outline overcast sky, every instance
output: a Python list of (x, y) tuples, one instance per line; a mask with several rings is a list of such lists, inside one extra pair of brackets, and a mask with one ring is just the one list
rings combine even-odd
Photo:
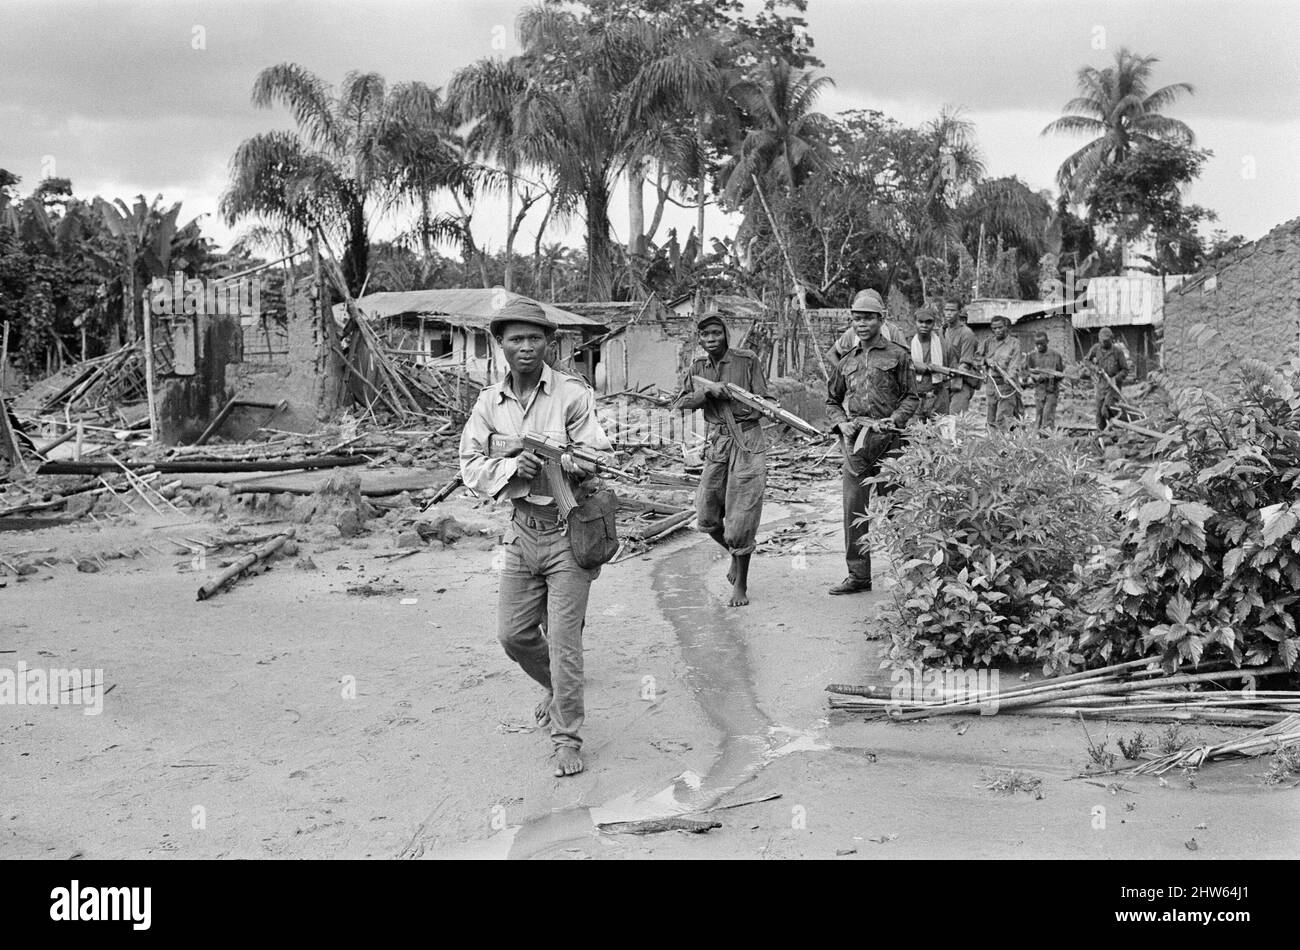
[[(225, 245), (233, 235), (214, 215), (231, 154), (243, 138), (274, 127), (292, 127), (285, 112), (253, 109), (248, 96), (257, 71), (276, 62), (298, 62), (336, 84), (349, 69), (379, 71), (391, 82), (417, 79), (443, 86), (456, 69), (479, 58), (517, 52), (512, 23), (526, 0), (207, 0), (96, 0), (0, 0), (0, 165), (20, 175), (24, 194), (45, 174), (71, 178), (77, 195), (129, 198), (138, 193), (183, 202), (184, 217), (203, 215), (204, 231)], [(819, 103), (822, 112), (871, 107), (911, 125), (932, 118), (943, 105), (960, 106), (973, 119), (990, 175), (1017, 175), (1035, 188), (1052, 187), (1056, 166), (1085, 139), (1038, 135), (1075, 93), (1075, 73), (1084, 64), (1104, 66), (1120, 46), (1160, 56), (1155, 82), (1191, 82), (1197, 91), (1167, 111), (1196, 130), (1198, 144), (1216, 153), (1188, 198), (1219, 211), (1219, 226), (1253, 239), (1300, 212), (1300, 54), (1300, 4), (1286, 0), (1043, 0), (810, 0), (809, 30), (836, 86)], [(489, 244), (501, 243), (500, 210), (485, 203), (475, 225)], [(612, 218), (619, 239), (625, 239), (625, 193), (618, 194)], [(686, 211), (665, 216), (684, 236), (694, 220)], [(708, 223), (712, 232), (729, 226), (719, 215)]]

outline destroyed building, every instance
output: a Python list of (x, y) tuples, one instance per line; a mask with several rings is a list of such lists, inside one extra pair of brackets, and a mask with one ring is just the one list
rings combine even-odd
[[(1164, 309), (1163, 367), (1169, 377), (1182, 385), (1215, 388), (1229, 382), (1228, 351), (1240, 357), (1254, 357), (1277, 367), (1300, 356), (1300, 217), (1280, 225), (1169, 292)], [(1195, 328), (1202, 325), (1220, 331), (1218, 341), (1207, 346), (1198, 342)]]

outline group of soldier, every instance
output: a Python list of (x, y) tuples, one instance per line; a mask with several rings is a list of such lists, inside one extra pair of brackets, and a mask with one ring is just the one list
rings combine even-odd
[[(594, 396), (586, 381), (552, 367), (556, 327), (539, 304), (517, 297), (490, 325), (510, 368), (503, 380), (482, 390), (460, 439), (460, 463), (465, 485), (479, 495), (510, 501), (513, 507), (498, 595), (498, 637), (505, 651), (545, 692), (536, 709), (537, 725), (550, 728), (558, 777), (582, 771), (580, 730), (584, 719), (582, 639), (589, 588), (602, 568), (581, 566), (575, 557), (551, 480), (561, 476), (581, 488), (594, 482), (597, 468), (566, 453), (561, 459), (562, 475), (527, 450), (501, 458), (491, 451), (492, 436), (539, 435), (597, 458), (612, 447), (596, 416)], [(992, 335), (981, 343), (966, 323), (958, 300), (943, 300), (942, 312), (927, 306), (915, 313), (916, 333), (910, 340), (888, 319), (879, 292), (864, 289), (852, 300), (852, 324), (831, 347), (826, 406), (831, 432), (842, 449), (843, 530), (848, 577), (828, 590), (837, 596), (873, 589), (867, 513), (873, 482), (885, 459), (900, 452), (911, 418), (927, 420), (968, 411), (976, 389), (989, 384), (987, 417), (990, 427), (1011, 428), (1022, 417), (1024, 384), (1035, 388), (1038, 429), (1052, 429), (1065, 362), (1042, 332), (1035, 334), (1033, 351), (1024, 354), (1004, 315), (992, 318)], [(696, 326), (701, 353), (686, 372), (675, 408), (701, 411), (706, 425), (703, 467), (695, 499), (697, 526), (728, 553), (729, 607), (749, 604), (749, 577), (766, 483), (766, 438), (759, 409), (731, 397), (733, 386), (763, 398), (769, 393), (763, 362), (753, 351), (732, 346), (724, 317), (710, 312)], [(1095, 367), (1098, 425), (1103, 430), (1113, 411), (1129, 366), (1105, 328), (1084, 362)]]

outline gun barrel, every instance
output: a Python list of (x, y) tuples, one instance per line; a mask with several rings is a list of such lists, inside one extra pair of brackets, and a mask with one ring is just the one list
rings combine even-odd
[[(822, 435), (821, 431), (806, 421), (775, 403), (751, 393), (734, 383), (724, 382), (722, 384), (733, 399), (753, 409), (773, 421), (790, 427), (806, 435), (817, 437)], [(711, 384), (715, 382), (699, 376), (693, 376), (694, 381), (698, 384)]]

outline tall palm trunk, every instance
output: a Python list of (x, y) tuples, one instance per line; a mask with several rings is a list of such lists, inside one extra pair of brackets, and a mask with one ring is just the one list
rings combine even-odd
[(609, 232), (608, 209), (610, 196), (607, 183), (602, 179), (588, 184), (584, 197), (584, 205), (586, 216), (586, 237), (588, 260), (587, 288), (588, 300), (606, 301), (612, 298), (614, 271), (614, 259), (613, 244)]
[(354, 296), (359, 295), (368, 272), (368, 232), (363, 208), (358, 204), (349, 209), (348, 220), (348, 235), (342, 265), (349, 292)]
[(540, 294), (541, 285), (541, 246), (554, 206), (554, 195), (552, 194), (549, 199), (545, 213), (536, 233), (533, 255), (533, 285), (534, 295)]
[(696, 264), (702, 264), (704, 259), (704, 227), (706, 196), (706, 179), (703, 156), (704, 144), (702, 123), (701, 118), (697, 115), (695, 124), (698, 170), (697, 244)]
[(644, 197), (645, 176), (644, 161), (640, 155), (628, 163), (629, 211), (629, 226), (627, 248), (629, 255), (640, 255), (645, 253), (645, 220)]
[(513, 247), (515, 232), (514, 212), (515, 184), (514, 168), (511, 164), (507, 169), (507, 208), (506, 225), (507, 233), (506, 237), (503, 284), (506, 291), (513, 291)]

